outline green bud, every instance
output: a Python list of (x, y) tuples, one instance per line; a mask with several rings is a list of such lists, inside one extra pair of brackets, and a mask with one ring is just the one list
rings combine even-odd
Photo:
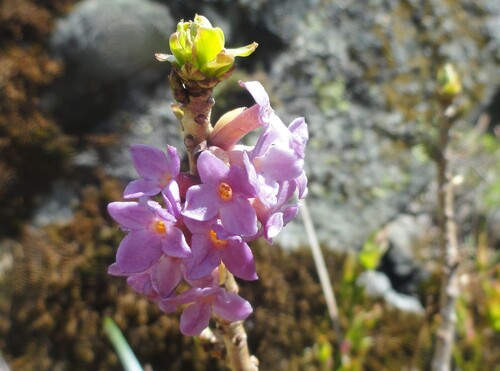
[(462, 85), (458, 74), (453, 65), (447, 62), (445, 65), (438, 70), (437, 76), (437, 80), (438, 84), (437, 93), (444, 99), (452, 99), (456, 96), (461, 93), (462, 89)]
[(234, 49), (224, 49), (225, 41), (224, 33), (220, 28), (212, 26), (208, 19), (200, 15), (196, 15), (193, 21), (186, 22), (182, 21), (178, 23), (176, 32), (170, 36), (169, 43), (172, 54), (156, 54), (157, 59), (161, 61), (167, 61), (171, 63), (181, 79), (187, 82), (194, 82), (201, 86), (210, 87), (228, 78), (232, 71), (234, 64), (235, 57), (244, 57), (250, 55), (259, 45), (255, 42), (246, 46)]

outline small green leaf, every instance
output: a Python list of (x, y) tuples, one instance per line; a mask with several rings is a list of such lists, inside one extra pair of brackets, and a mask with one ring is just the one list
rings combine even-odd
[(376, 241), (377, 233), (373, 233), (365, 242), (362, 249), (359, 254), (359, 261), (362, 266), (366, 269), (371, 270), (376, 269), (382, 256), (386, 250), (387, 246)]

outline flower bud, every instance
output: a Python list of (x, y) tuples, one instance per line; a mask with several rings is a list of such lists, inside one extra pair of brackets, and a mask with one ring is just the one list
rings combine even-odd
[(461, 93), (462, 89), (462, 85), (460, 79), (456, 70), (452, 64), (447, 63), (438, 70), (437, 79), (438, 85), (437, 92), (439, 96), (443, 99), (448, 100), (452, 99), (456, 96)]
[(235, 57), (244, 57), (250, 55), (259, 45), (255, 42), (246, 46), (234, 49), (226, 49), (224, 33), (220, 28), (212, 26), (208, 19), (200, 15), (196, 15), (194, 21), (184, 22), (179, 22), (176, 32), (170, 36), (169, 43), (172, 54), (156, 54), (157, 60), (171, 62), (175, 70), (183, 81), (194, 83), (203, 87), (212, 87), (229, 77), (233, 69)]

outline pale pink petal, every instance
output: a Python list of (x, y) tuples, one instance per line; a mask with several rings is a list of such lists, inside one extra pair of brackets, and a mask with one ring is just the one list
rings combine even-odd
[(278, 235), (282, 229), (284, 224), (283, 221), (283, 215), (281, 212), (277, 212), (270, 216), (266, 224), (266, 236), (268, 240), (270, 240)]
[(263, 119), (265, 123), (267, 119), (270, 114), (271, 109), (270, 104), (269, 97), (267, 93), (261, 83), (257, 81), (253, 81), (247, 82), (239, 81), (240, 86), (246, 88), (260, 107), (260, 115), (262, 119)]
[(259, 127), (263, 125), (263, 123), (260, 118), (260, 105), (253, 105), (253, 106), (243, 111), (231, 121), (220, 128), (216, 125), (210, 136), (209, 141), (210, 145), (216, 146), (225, 150), (233, 148), (236, 143), (247, 134)]

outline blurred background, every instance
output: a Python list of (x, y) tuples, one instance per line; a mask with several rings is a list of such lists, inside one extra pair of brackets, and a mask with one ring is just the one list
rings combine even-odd
[(106, 275), (123, 234), (107, 215), (106, 204), (121, 199), (125, 184), (136, 176), (127, 151), (131, 143), (180, 146), (179, 126), (169, 106), (172, 100), (167, 81), (169, 67), (153, 58), (156, 52), (168, 53), (168, 39), (180, 19), (191, 20), (197, 12), (225, 31), (227, 47), (237, 47), (256, 41), (260, 44), (253, 56), (237, 61), (237, 73), (217, 88), (213, 122), (228, 109), (254, 104), (248, 94), (235, 82), (259, 79), (270, 93), (272, 105), (286, 124), (299, 115), (305, 117), (311, 131), (305, 167), (309, 177), (308, 203), (337, 296), (344, 339), (341, 348), (331, 327), (301, 219), (286, 227), (273, 247), (261, 242), (253, 245), (260, 281), (242, 284), (241, 293), (256, 309), (246, 323), (251, 351), (259, 358), (262, 370), (424, 370), (429, 368), (436, 325), (440, 270), (437, 243), (435, 166), (433, 154), (441, 111), (436, 96), (436, 73), (445, 62), (454, 64), (464, 87), (456, 102), (460, 113), (452, 131), (450, 172), (464, 178), (456, 193), (456, 220), (458, 224), (461, 260), (457, 332), (454, 366), (462, 370), (499, 370), (500, 318), (500, 72), (500, 3), (494, 0), (253, 0), (82, 0), (2, 0), (0, 7), (0, 354), (12, 370), (116, 370), (123, 369), (102, 329), (102, 319), (109, 315), (118, 324), (141, 363), (155, 370), (223, 370), (194, 339), (180, 336), (177, 315), (164, 315), (146, 299), (134, 294), (122, 278)]

